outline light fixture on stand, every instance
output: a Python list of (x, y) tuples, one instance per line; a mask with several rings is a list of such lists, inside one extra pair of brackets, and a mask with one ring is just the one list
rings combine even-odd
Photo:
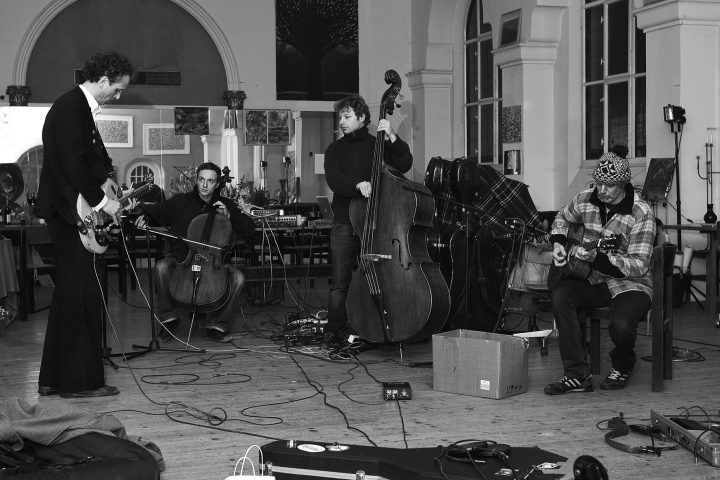
[(712, 157), (713, 141), (712, 134), (707, 135), (705, 145), (705, 154), (706, 176), (702, 178), (699, 167), (700, 161), (700, 156), (696, 156), (698, 177), (706, 181), (706, 192), (707, 210), (703, 218), (704, 222), (710, 224), (717, 222), (717, 216), (713, 210), (712, 189), (712, 174), (720, 172), (713, 172)]
[(290, 194), (289, 190), (290, 186), (289, 179), (290, 181), (290, 170), (292, 163), (292, 158), (289, 156), (283, 156), (282, 161), (285, 171), (285, 179), (280, 180), (281, 187), (280, 198), (280, 204), (286, 204), (290, 203)]
[[(676, 195), (676, 216), (677, 224), (680, 225), (682, 220), (681, 209), (680, 181), (679, 158), (679, 152), (682, 135), (683, 126), (686, 122), (685, 114), (686, 112), (684, 108), (669, 104), (663, 107), (663, 113), (664, 121), (670, 124), (671, 130), (675, 138), (675, 155), (674, 153), (675, 165)], [(682, 248), (681, 234), (681, 230), (679, 227), (677, 231), (678, 243), (678, 248)]]

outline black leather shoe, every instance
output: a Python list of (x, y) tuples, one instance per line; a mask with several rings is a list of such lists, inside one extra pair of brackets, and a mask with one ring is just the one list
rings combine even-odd
[(53, 387), (45, 386), (39, 386), (38, 391), (39, 396), (50, 396), (57, 395), (61, 393), (59, 389)]
[(168, 342), (174, 339), (172, 334), (180, 325), (180, 320), (177, 316), (161, 321), (162, 325), (160, 326), (160, 330), (157, 337), (162, 342)]
[(77, 392), (64, 392), (60, 393), (60, 397), (65, 398), (84, 398), (101, 397), (118, 395), (119, 391), (117, 387), (106, 385), (97, 389)]

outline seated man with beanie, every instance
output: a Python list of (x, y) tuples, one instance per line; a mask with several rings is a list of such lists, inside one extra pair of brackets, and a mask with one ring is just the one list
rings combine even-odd
[[(550, 241), (553, 245), (553, 259), (556, 266), (562, 267), (569, 261), (586, 262), (589, 266), (588, 278), (575, 278), (571, 275), (563, 275), (551, 289), (552, 309), (559, 333), (560, 352), (564, 368), (564, 376), (558, 381), (547, 385), (544, 390), (546, 394), (553, 395), (575, 392), (589, 392), (594, 389), (579, 314), (581, 310), (609, 307), (609, 334), (614, 346), (610, 353), (611, 367), (607, 376), (600, 384), (600, 389), (611, 390), (621, 389), (626, 386), (636, 362), (635, 346), (637, 325), (651, 307), (652, 285), (651, 259), (656, 232), (656, 222), (651, 208), (635, 191), (630, 182), (631, 174), (628, 160), (608, 151), (600, 158), (593, 173), (596, 186), (578, 193), (570, 203), (558, 212), (551, 227)], [(568, 246), (570, 232), (582, 230), (582, 243), (595, 241), (617, 234), (617, 249), (612, 251), (588, 250), (578, 245)]]

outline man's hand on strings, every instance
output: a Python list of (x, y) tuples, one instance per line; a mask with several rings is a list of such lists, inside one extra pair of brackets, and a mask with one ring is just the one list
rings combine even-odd
[(108, 198), (107, 202), (105, 204), (102, 208), (103, 211), (113, 218), (113, 223), (118, 224), (119, 215), (122, 211), (121, 205), (118, 200)]
[(371, 193), (372, 189), (371, 183), (367, 181), (363, 181), (363, 182), (358, 183), (355, 188), (365, 197), (369, 197), (370, 193)]
[(378, 126), (377, 130), (378, 132), (383, 131), (385, 132), (389, 140), (393, 143), (396, 139), (396, 134), (392, 127), (390, 123), (387, 119), (383, 119), (378, 122)]
[(218, 200), (213, 205), (217, 207), (216, 212), (223, 215), (227, 218), (229, 218), (230, 214), (225, 204)]
[(141, 216), (137, 217), (134, 223), (137, 228), (140, 229), (145, 229), (147, 226), (147, 220), (145, 215), (139, 215)]
[(564, 266), (567, 262), (567, 253), (564, 246), (556, 241), (553, 246), (553, 260), (556, 266)]
[(575, 257), (582, 261), (590, 263), (594, 261), (597, 255), (597, 251), (593, 249), (594, 250), (587, 250), (579, 245), (575, 251)]

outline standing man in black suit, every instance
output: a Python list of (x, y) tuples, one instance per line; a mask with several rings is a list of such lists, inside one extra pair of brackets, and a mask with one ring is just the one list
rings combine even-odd
[(113, 167), (94, 122), (100, 106), (111, 100), (117, 100), (128, 85), (134, 69), (128, 59), (114, 52), (93, 55), (83, 67), (84, 82), (58, 98), (47, 114), (42, 132), (44, 156), (36, 207), (36, 214), (46, 220), (56, 253), (56, 285), (49, 314), (39, 379), (39, 396), (59, 394), (67, 398), (118, 395), (118, 389), (105, 383), (103, 359), (102, 317), (103, 301), (95, 270), (95, 256), (84, 248), (79, 235), (76, 202), (80, 193), (96, 212), (101, 210), (114, 217), (121, 209), (118, 201), (107, 196), (101, 188), (104, 181), (114, 174)]

